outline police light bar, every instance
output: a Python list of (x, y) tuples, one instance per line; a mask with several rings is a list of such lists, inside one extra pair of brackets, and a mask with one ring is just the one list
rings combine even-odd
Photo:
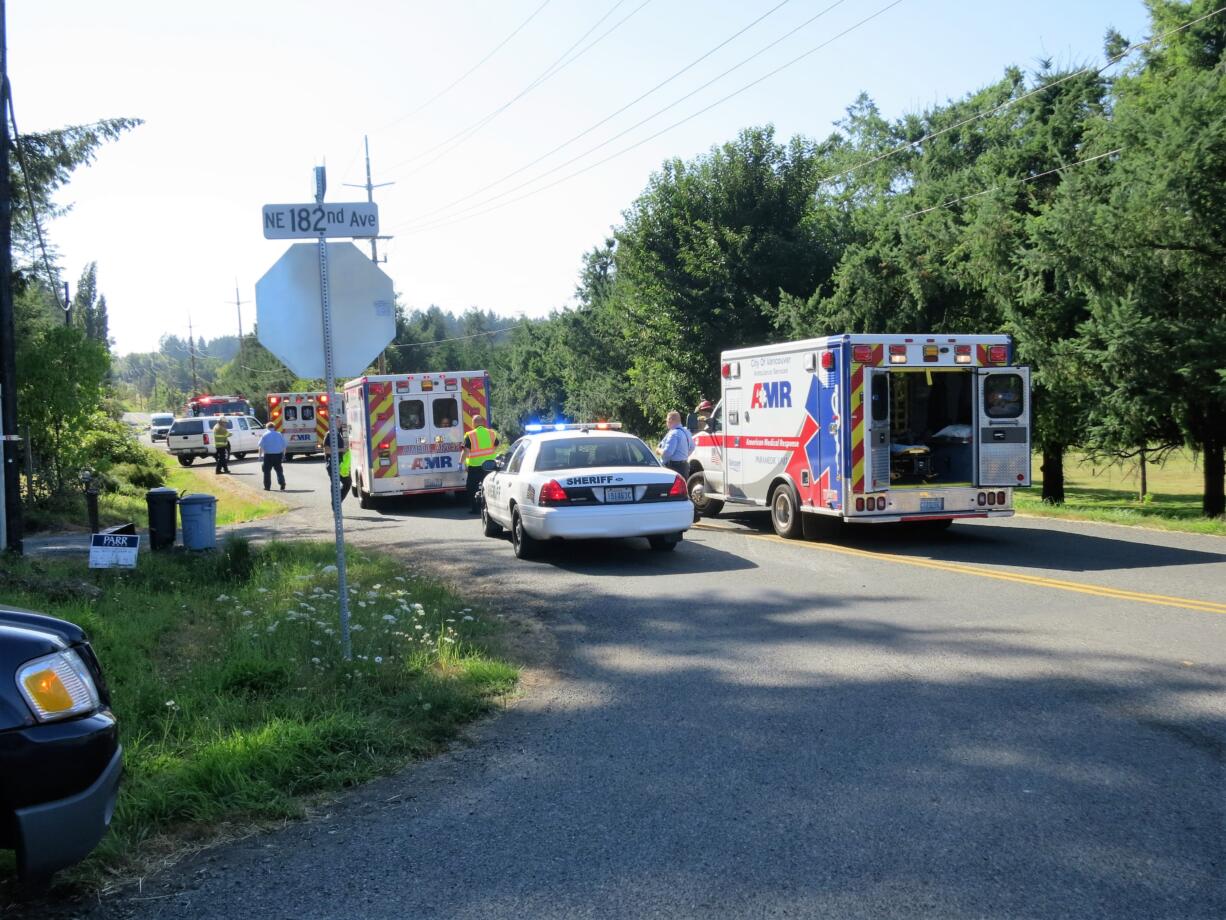
[(547, 430), (559, 431), (572, 430), (585, 431), (594, 430), (620, 430), (622, 426), (621, 422), (598, 421), (596, 422), (552, 423), (548, 424), (538, 423), (531, 423), (524, 426), (524, 432), (529, 433), (536, 433)]

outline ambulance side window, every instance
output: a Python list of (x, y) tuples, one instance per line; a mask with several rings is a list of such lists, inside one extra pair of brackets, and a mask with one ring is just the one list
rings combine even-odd
[(298, 411), (296, 406), (285, 406), (283, 412), (284, 421), (297, 421), (298, 417)]
[(713, 411), (707, 422), (707, 431), (714, 433), (720, 431), (722, 427), (722, 421), (723, 407), (721, 402)]
[(433, 424), (437, 428), (450, 428), (456, 424), (457, 414), (457, 404), (455, 398), (436, 398), (432, 403)]
[(305, 405), (301, 407), (301, 420), (306, 421), (311, 421), (314, 417), (314, 407)]
[(1018, 418), (1023, 412), (1023, 382), (1021, 376), (1016, 374), (993, 374), (984, 381), (984, 400), (986, 415), (991, 418)]
[(418, 430), (424, 428), (424, 404), (422, 400), (416, 399), (407, 399), (399, 402), (398, 413), (399, 425), (402, 430)]

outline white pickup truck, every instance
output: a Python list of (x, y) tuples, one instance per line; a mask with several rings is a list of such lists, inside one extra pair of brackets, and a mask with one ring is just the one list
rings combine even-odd
[[(197, 417), (176, 419), (167, 434), (167, 450), (176, 457), (182, 466), (190, 466), (197, 457), (207, 457), (215, 455), (216, 449), (212, 432), (218, 420), (217, 416)], [(259, 441), (265, 426), (252, 416), (225, 416), (224, 420), (229, 432), (229, 444), (231, 456), (240, 460), (258, 449)]]

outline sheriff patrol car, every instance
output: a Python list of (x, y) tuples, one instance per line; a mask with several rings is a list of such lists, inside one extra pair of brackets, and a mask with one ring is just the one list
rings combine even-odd
[(647, 445), (633, 435), (619, 431), (616, 423), (585, 424), (526, 425), (526, 434), (513, 445), (504, 464), (484, 479), (482, 515), (484, 535), (493, 537), (509, 529), (516, 557), (529, 558), (539, 553), (544, 540), (567, 539), (645, 537), (654, 551), (672, 551), (693, 521), (693, 508), (681, 477), (662, 466)]

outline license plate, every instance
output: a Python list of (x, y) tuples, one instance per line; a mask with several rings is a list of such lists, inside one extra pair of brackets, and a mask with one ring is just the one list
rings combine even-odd
[(605, 488), (605, 503), (624, 502), (632, 502), (634, 499), (634, 492), (632, 487)]
[(944, 498), (920, 498), (920, 511), (925, 512), (940, 511), (944, 510)]

